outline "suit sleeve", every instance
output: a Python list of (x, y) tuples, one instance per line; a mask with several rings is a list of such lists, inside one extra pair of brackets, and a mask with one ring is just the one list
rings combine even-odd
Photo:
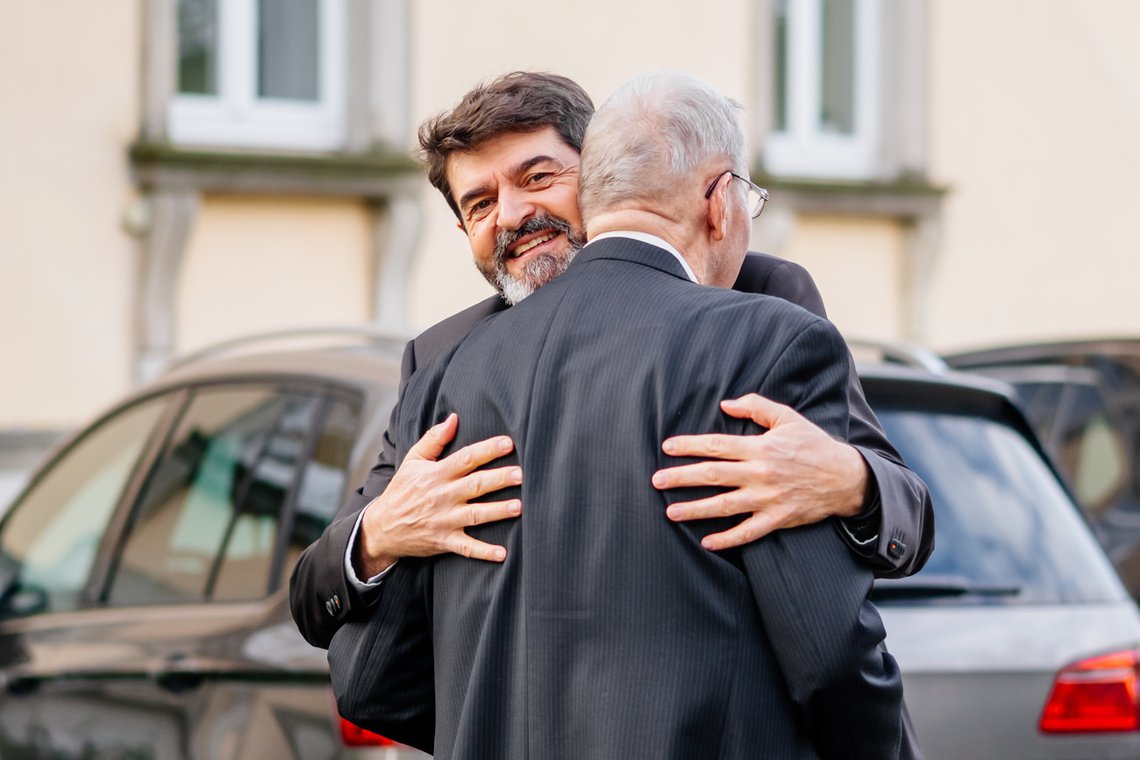
[[(383, 435), (382, 446), (376, 463), (369, 472), (363, 485), (351, 494), (319, 538), (303, 551), (291, 574), (289, 599), (292, 615), (303, 637), (314, 646), (327, 649), (334, 634), (345, 622), (361, 616), (375, 600), (375, 593), (363, 599), (345, 575), (345, 558), (356, 522), (362, 509), (385, 490), (396, 470), (396, 450), (392, 435), (396, 412), (394, 408), (389, 426)], [(401, 364), (400, 395), (416, 367), (415, 342), (411, 341), (406, 345)]]
[[(866, 399), (854, 365), (850, 361), (848, 381), (850, 416), (847, 439), (866, 461), (873, 486), (868, 495), (868, 507), (878, 506), (865, 520), (850, 521), (849, 525), (857, 535), (877, 536), (870, 544), (860, 545), (850, 541), (850, 535), (845, 532), (851, 550), (868, 562), (878, 577), (903, 577), (914, 573), (922, 568), (934, 547), (934, 522), (933, 507), (927, 487), (918, 476), (905, 465), (901, 457), (888, 440)], [(734, 289), (779, 297), (796, 304), (821, 317), (826, 318), (823, 300), (810, 274), (800, 265), (773, 257), (749, 254)]]
[(433, 750), (435, 722), (434, 665), (428, 597), (430, 593), (430, 562), (417, 558), (404, 558), (385, 579), (379, 600), (368, 616), (348, 621), (336, 631), (328, 648), (330, 676), (339, 714), (356, 725), (430, 754)]
[[(816, 524), (779, 531), (743, 548), (741, 556), (761, 618), (793, 698), (802, 711), (809, 734), (822, 758), (881, 760), (898, 756), (903, 738), (902, 678), (894, 658), (883, 647), (885, 631), (878, 612), (868, 599), (873, 582), (872, 569), (849, 550), (832, 519)], [(792, 341), (758, 390), (765, 395), (790, 406), (833, 435), (845, 435), (849, 417), (847, 407), (846, 347), (838, 333), (827, 322), (819, 322)]]

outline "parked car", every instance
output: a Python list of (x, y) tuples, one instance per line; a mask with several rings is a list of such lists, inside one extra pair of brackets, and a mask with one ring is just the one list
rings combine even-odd
[(34, 474), (0, 526), (0, 758), (323, 758), (356, 757), (356, 747), (370, 748), (366, 756), (391, 760), (424, 756), (341, 722), (329, 688), (325, 652), (311, 648), (295, 629), (287, 605), (287, 575), (300, 551), (318, 536), (353, 483), (360, 482), (374, 459), (397, 385), (401, 341), (367, 338), (353, 346), (195, 360), (129, 397), (77, 434)]
[[(396, 388), (400, 342), (362, 335), (346, 342), (262, 353), (198, 357), (123, 401), (83, 430), (39, 468), (0, 526), (0, 757), (101, 758), (337, 758), (361, 752), (391, 760), (423, 756), (358, 733), (336, 715), (323, 651), (305, 645), (289, 618), (285, 586), (291, 565), (372, 463)], [(899, 448), (932, 487), (938, 519), (938, 547), (922, 574), (876, 585), (891, 648), (903, 667), (910, 710), (929, 759), (1140, 757), (1136, 702), (1140, 617), (1002, 385), (877, 364), (863, 369), (867, 394)]]
[(876, 582), (875, 595), (888, 631), (887, 643), (903, 671), (906, 697), (921, 743), (929, 760), (1140, 758), (1140, 710), (1136, 698), (1140, 681), (1140, 616), (1028, 424), (1011, 399), (1009, 386), (966, 375), (945, 373), (936, 357), (926, 356), (918, 369), (890, 365), (864, 366), (860, 374), (868, 398), (893, 443), (930, 488), (936, 512), (936, 547), (924, 570), (908, 579)]
[(1020, 403), (1081, 504), (1095, 532), (1134, 598), (1140, 599), (1140, 339), (1107, 339), (1007, 346), (946, 356), (949, 365), (1003, 380), (1015, 386)]

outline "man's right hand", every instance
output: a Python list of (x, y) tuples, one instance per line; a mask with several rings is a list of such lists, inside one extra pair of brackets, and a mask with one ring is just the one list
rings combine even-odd
[(514, 442), (508, 437), (496, 437), (469, 445), (440, 460), (444, 448), (456, 437), (458, 417), (452, 413), (446, 420), (432, 427), (408, 452), (384, 492), (366, 506), (353, 558), (353, 565), (360, 579), (366, 581), (388, 568), (400, 557), (431, 556), (449, 552), (476, 559), (501, 562), (506, 558), (506, 548), (476, 540), (465, 532), (465, 527), (516, 517), (521, 514), (521, 502), (516, 499), (502, 501), (470, 503), (470, 500), (523, 482), (521, 468), (513, 466), (482, 470), (478, 468), (511, 452)]

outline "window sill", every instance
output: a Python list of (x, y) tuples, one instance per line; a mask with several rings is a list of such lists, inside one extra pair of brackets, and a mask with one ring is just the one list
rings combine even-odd
[(773, 201), (780, 203), (796, 213), (804, 213), (899, 217), (915, 217), (927, 214), (938, 207), (951, 188), (932, 184), (924, 178), (908, 176), (890, 180), (859, 181), (806, 179), (771, 176), (757, 170), (752, 179), (772, 193)]
[(335, 154), (273, 153), (237, 150), (183, 148), (164, 143), (136, 142), (130, 146), (128, 155), (133, 178), (143, 188), (205, 192), (343, 196), (379, 199), (417, 185), (423, 175), (420, 166), (406, 154), (383, 150), (360, 154)]

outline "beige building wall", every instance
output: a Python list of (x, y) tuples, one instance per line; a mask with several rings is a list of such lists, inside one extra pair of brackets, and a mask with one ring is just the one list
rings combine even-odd
[(806, 267), (818, 286), (831, 320), (848, 339), (857, 338), (884, 340), (896, 340), (905, 333), (903, 307), (901, 295), (904, 291), (903, 272), (904, 241), (900, 225), (886, 219), (805, 215), (797, 219), (781, 255)]
[[(926, 340), (936, 348), (1083, 334), (1140, 332), (1140, 314), (1131, 293), (1140, 277), (1140, 253), (1133, 219), (1140, 204), (1140, 45), (1140, 4), (1127, 0), (952, 0), (930, 0), (929, 140), (930, 180), (948, 188), (933, 271), (917, 304)], [(0, 428), (72, 427), (131, 386), (140, 248), (120, 222), (136, 200), (125, 153), (140, 125), (142, 2), (69, 5), (66, 25), (53, 4), (0, 4), (0, 98), (7, 104), (0, 126), (0, 349), (6, 369), (0, 388)], [(409, 125), (449, 106), (475, 82), (516, 68), (562, 72), (583, 84), (599, 104), (618, 84), (639, 73), (664, 68), (692, 71), (759, 114), (762, 76), (755, 63), (758, 2), (722, 0), (698, 8), (688, 0), (585, 0), (558, 18), (515, 0), (498, 0), (466, 14), (446, 0), (409, 0)], [(326, 199), (206, 195), (198, 207), (175, 296), (176, 350), (184, 351), (250, 331), (302, 325), (360, 322), (370, 319), (372, 230), (364, 203)], [(910, 331), (907, 231), (888, 219), (793, 214), (785, 234), (755, 236), (757, 244), (805, 264), (816, 278), (835, 323), (849, 336), (901, 337)], [(408, 327), (419, 330), (492, 292), (472, 266), (467, 244), (448, 208), (424, 181), (421, 229), (408, 285)], [(779, 217), (765, 213), (760, 229)]]
[(1140, 50), (1140, 2), (1115, 0), (1090, 3), (1077, 0), (957, 0), (932, 3), (931, 154), (934, 180), (952, 188), (944, 208), (943, 237), (929, 300), (929, 341), (935, 348), (950, 349), (982, 344), (1087, 335), (1140, 334), (1140, 307), (1135, 294), (1140, 275), (1137, 211), (1140, 207)]
[(140, 2), (59, 3), (0, 3), (0, 103), (4, 103), (0, 121), (0, 357), (4, 368), (0, 383), (0, 429), (70, 427), (127, 389), (130, 381), (136, 242), (121, 228), (120, 219), (135, 197), (128, 175), (125, 149), (138, 127), (138, 107)]
[(237, 336), (282, 329), (367, 323), (370, 317), (371, 279), (368, 257), (370, 229), (367, 209), (359, 202), (305, 198), (204, 196), (184, 256), (175, 312), (178, 324), (176, 353), (182, 353)]

